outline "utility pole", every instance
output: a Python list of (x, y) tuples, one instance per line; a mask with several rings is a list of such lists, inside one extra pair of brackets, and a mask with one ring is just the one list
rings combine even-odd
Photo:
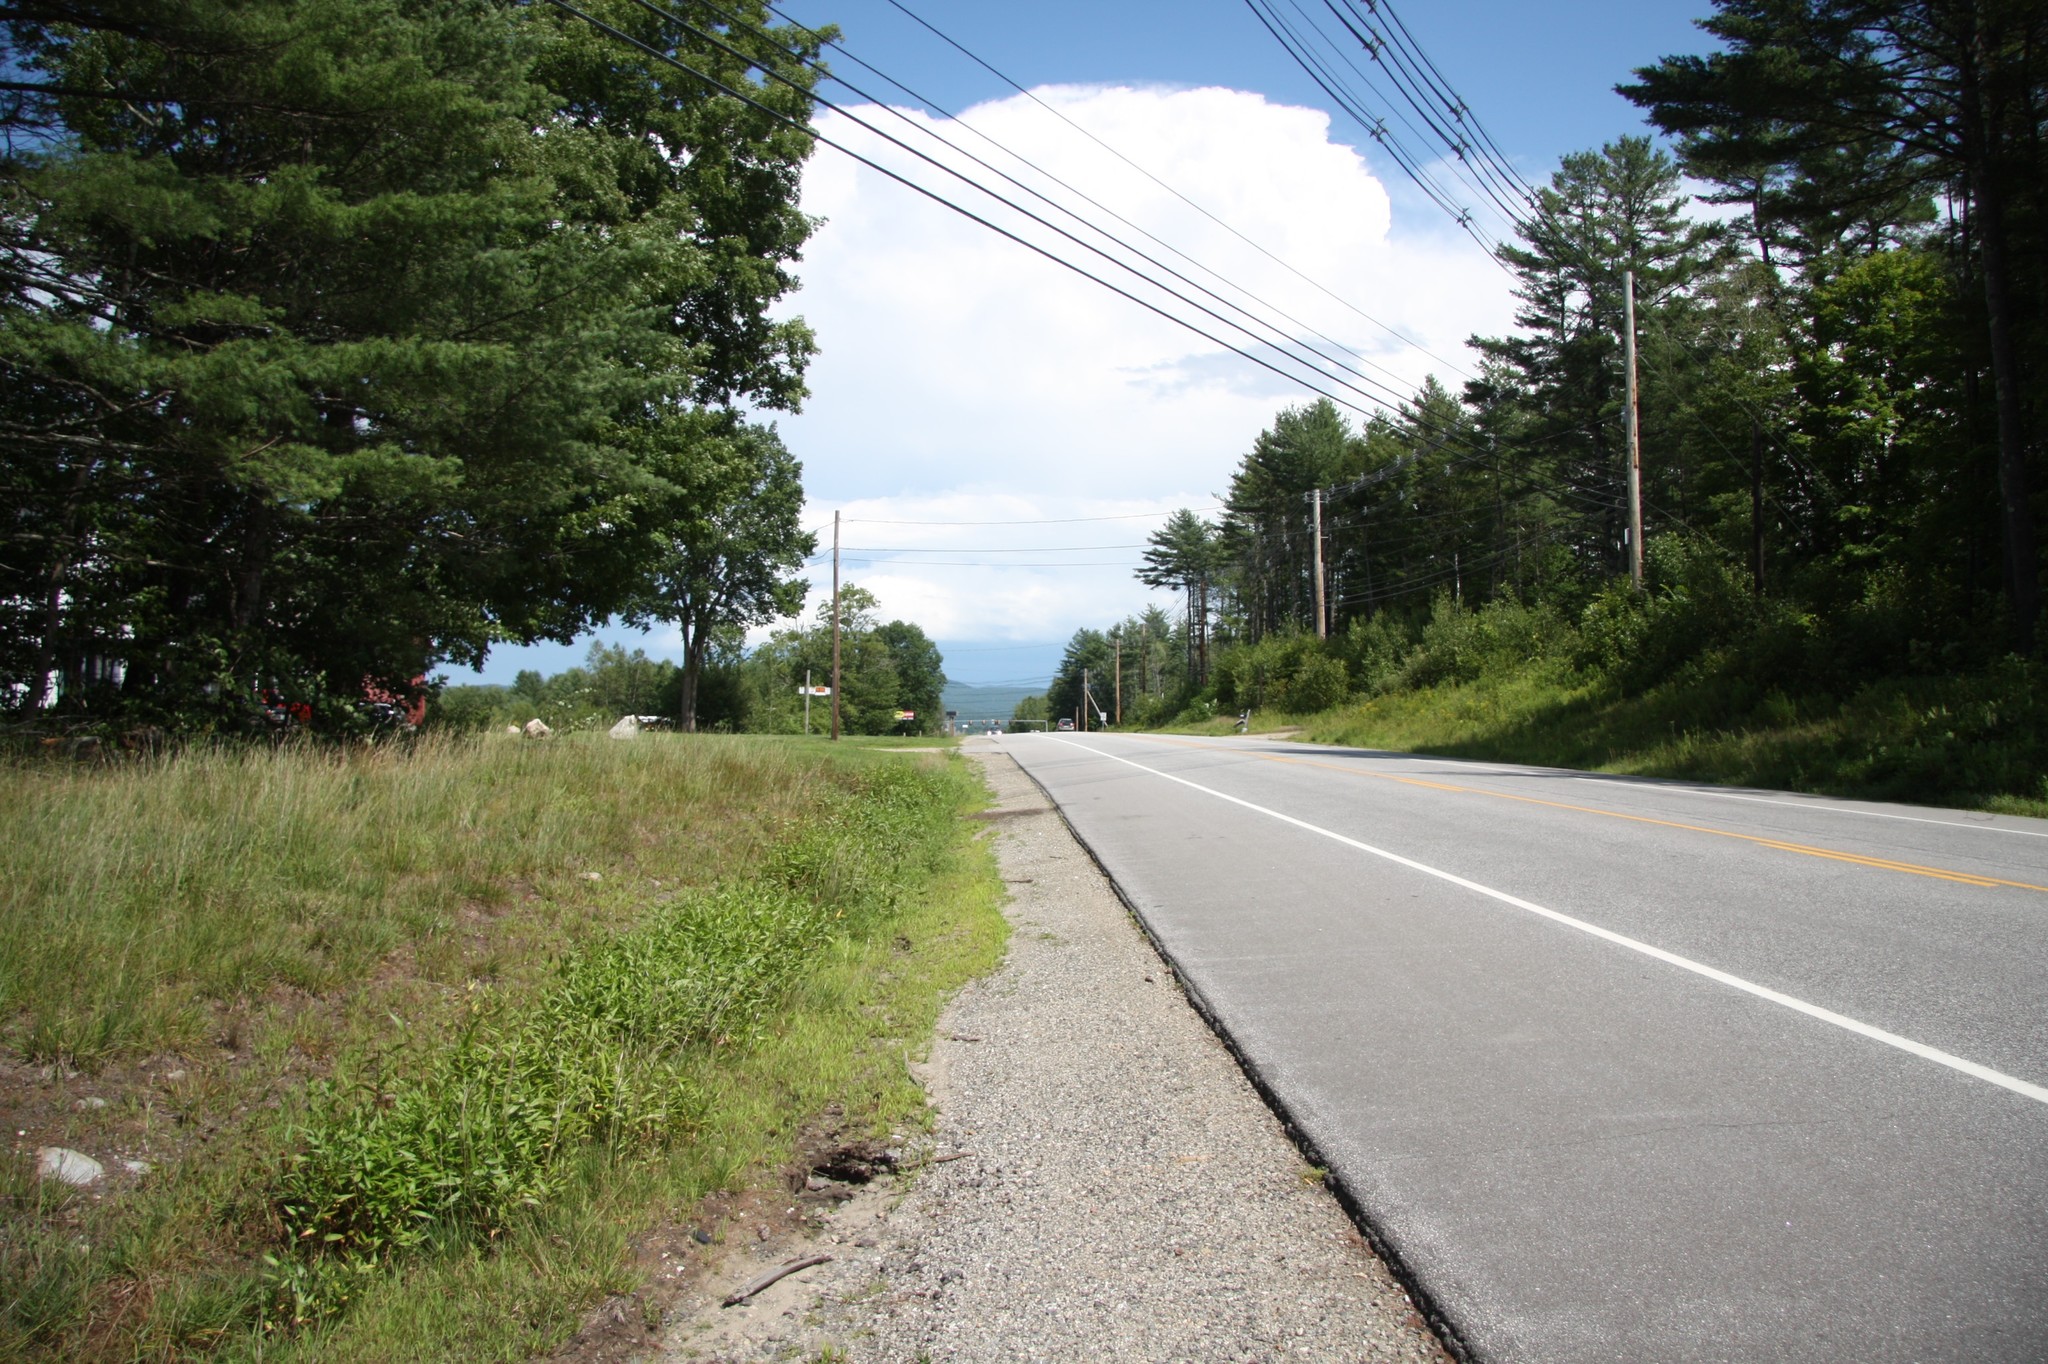
[(811, 731), (812, 670), (807, 668), (805, 676), (804, 693), (804, 734), (808, 737)]
[(1763, 462), (1763, 441), (1760, 423), (1753, 416), (1751, 447), (1751, 494), (1752, 530), (1751, 558), (1753, 594), (1759, 601), (1764, 592)]
[(1080, 699), (1080, 729), (1083, 733), (1087, 732), (1087, 720), (1089, 685), (1089, 671), (1084, 665), (1082, 695)]
[(1641, 500), (1641, 456), (1639, 440), (1638, 395), (1634, 290), (1634, 271), (1629, 269), (1624, 275), (1626, 396), (1627, 484), (1629, 522), (1629, 549), (1631, 586), (1637, 593), (1643, 590), (1644, 578), (1643, 518)]
[(1316, 618), (1316, 635), (1319, 640), (1327, 637), (1327, 618), (1325, 606), (1325, 581), (1322, 527), (1322, 495), (1319, 487), (1313, 490), (1314, 586), (1314, 606)]
[(835, 509), (834, 520), (833, 553), (832, 663), (831, 739), (836, 742), (840, 739), (841, 727), (840, 696), (841, 684), (840, 564), (840, 527), (841, 513)]
[(1115, 648), (1115, 671), (1114, 702), (1115, 724), (1120, 727), (1121, 723), (1121, 635), (1120, 630), (1114, 638)]

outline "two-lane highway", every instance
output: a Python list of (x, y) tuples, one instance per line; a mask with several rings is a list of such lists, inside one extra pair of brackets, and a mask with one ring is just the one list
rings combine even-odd
[(1487, 1361), (2048, 1360), (2048, 822), (1243, 739), (1046, 735), (1005, 741), (1113, 876), (1188, 983), (1475, 1356)]

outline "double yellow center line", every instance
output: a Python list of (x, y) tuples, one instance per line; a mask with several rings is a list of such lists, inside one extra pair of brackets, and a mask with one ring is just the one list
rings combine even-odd
[[(1373, 771), (1317, 759), (1254, 752), (1248, 756), (1270, 762), (1321, 768), (1353, 776), (1452, 793), (1475, 795), (1736, 840), (1781, 851), (1985, 888), (2006, 887), (2048, 894), (2048, 886), (1877, 857), (1679, 821), (1675, 821), (1494, 790)], [(1216, 752), (1243, 754), (1243, 750), (1219, 747), (1197, 741), (1153, 736), (1135, 736), (1158, 742)]]

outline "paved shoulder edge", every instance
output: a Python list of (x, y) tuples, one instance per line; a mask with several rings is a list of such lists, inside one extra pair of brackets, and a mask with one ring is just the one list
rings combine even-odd
[[(1164, 945), (1145, 914), (1088, 838), (1077, 828), (1058, 799), (1028, 766), (1006, 752), (1005, 756), (1037, 787), (1076, 843), (1092, 861), (1201, 1018), (1234, 1059), (1239, 1068), (1308, 1163), (1328, 1171), (1328, 1162), (1274, 1087), (1243, 1051), (1220, 1015)], [(1484, 1364), (1429, 1287), (1411, 1270), (1396, 1241), (1362, 1203), (1340, 1174), (1330, 1169), (1326, 1182), (1339, 1204), (1414, 1303), (1447, 1352), (1463, 1364)]]

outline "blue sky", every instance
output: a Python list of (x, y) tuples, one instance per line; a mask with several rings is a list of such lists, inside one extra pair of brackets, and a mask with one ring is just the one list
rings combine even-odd
[[(821, 146), (806, 175), (805, 208), (827, 220), (805, 254), (802, 290), (781, 310), (810, 320), (821, 343), (803, 412), (775, 418), (805, 468), (810, 524), (828, 528), (835, 509), (845, 514), (846, 576), (878, 592), (885, 614), (919, 622), (940, 644), (950, 677), (974, 683), (1042, 681), (1071, 633), (1169, 598), (1130, 577), (1144, 538), (1174, 506), (1212, 507), (1242, 453), (1279, 408), (1314, 396), (1071, 275)], [(803, 0), (788, 12), (805, 23), (837, 23), (847, 48), (998, 143), (1075, 185), (1214, 272), (1354, 350), (1405, 393), (1429, 373), (1457, 387), (1466, 336), (1508, 329), (1507, 277), (1294, 65), (1242, 0), (1049, 0), (1005, 7), (965, 0), (905, 0), (919, 14), (1213, 216), (1204, 219), (880, 0)], [(1705, 0), (1538, 5), (1479, 0), (1407, 0), (1399, 17), (1527, 180), (1542, 181), (1563, 154), (1644, 130), (1638, 113), (1611, 89), (1636, 66), (1704, 45), (1692, 22)], [(554, 672), (581, 659), (589, 642), (496, 649), (477, 680), (508, 682), (521, 667)], [(1033, 178), (947, 121), (842, 59), (839, 70), (931, 129)], [(974, 196), (829, 113), (820, 128), (960, 199)], [(673, 633), (603, 630), (602, 637), (676, 657)], [(996, 206), (975, 202), (1024, 236), (1081, 255)], [(861, 105), (840, 87), (826, 87), (834, 102)], [(812, 580), (829, 588), (829, 559)]]

